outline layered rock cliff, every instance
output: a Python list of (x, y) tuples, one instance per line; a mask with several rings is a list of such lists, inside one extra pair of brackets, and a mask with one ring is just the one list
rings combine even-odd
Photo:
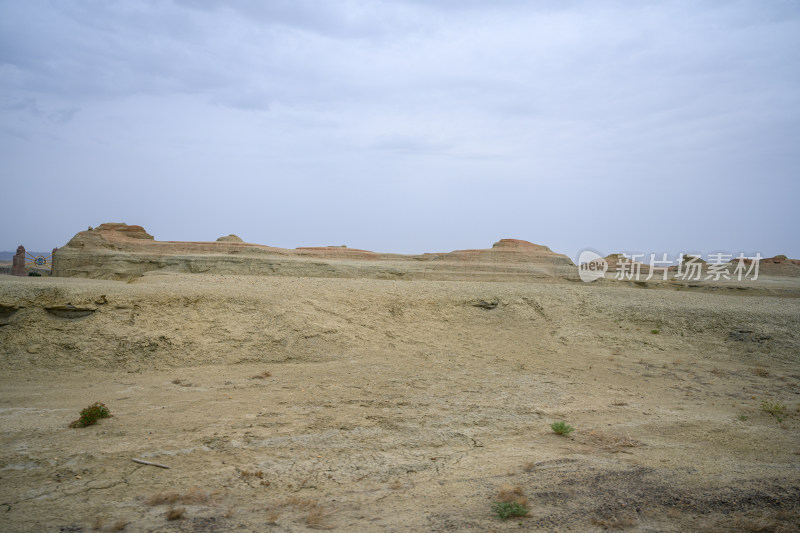
[(336, 246), (286, 249), (242, 242), (241, 239), (222, 238), (214, 242), (157, 241), (140, 226), (117, 223), (107, 223), (77, 234), (54, 255), (54, 276), (130, 280), (152, 271), (201, 273), (387, 279), (517, 281), (577, 279), (577, 269), (567, 256), (555, 253), (547, 247), (516, 239), (501, 239), (490, 248), (415, 255), (388, 254)]

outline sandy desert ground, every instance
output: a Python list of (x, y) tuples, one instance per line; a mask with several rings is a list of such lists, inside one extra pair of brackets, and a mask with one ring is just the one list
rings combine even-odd
[[(0, 276), (0, 531), (300, 531), (326, 529), (344, 531), (798, 531), (800, 513), (800, 291), (650, 289), (619, 284), (442, 282), (155, 274), (130, 282)], [(529, 516), (502, 521), (492, 513), (492, 503), (504, 495), (528, 499)], [(82, 407), (97, 401), (106, 403), (113, 416), (87, 428), (68, 428)], [(561, 420), (577, 428), (568, 436), (555, 435), (549, 426)], [(170, 470), (133, 463), (132, 457), (165, 464)], [(765, 402), (786, 408), (772, 415), (764, 410)]]

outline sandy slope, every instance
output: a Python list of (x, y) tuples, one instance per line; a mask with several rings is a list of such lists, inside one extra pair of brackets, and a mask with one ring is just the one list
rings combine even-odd
[[(127, 522), (126, 531), (302, 531), (310, 527), (357, 531), (588, 530), (615, 527), (645, 531), (725, 530), (766, 526), (795, 530), (800, 519), (800, 415), (800, 299), (739, 291), (714, 293), (656, 290), (614, 285), (398, 281), (199, 275), (148, 275), (134, 283), (65, 279), (0, 278), (0, 320), (0, 363), (3, 369), (0, 396), (0, 529), (4, 531), (72, 531)], [(490, 505), (502, 485), (518, 486), (530, 502), (530, 517), (502, 522), (492, 515)], [(66, 428), (81, 408), (96, 400), (107, 404), (115, 416), (85, 430)], [(166, 521), (167, 505), (149, 505), (147, 499), (160, 491), (174, 491), (185, 514), (182, 520)], [(55, 317), (45, 309), (70, 304), (91, 314), (80, 318)], [(787, 405), (783, 423), (761, 410), (764, 400)], [(563, 419), (578, 429), (569, 437), (554, 436), (548, 425)], [(132, 456), (168, 464), (169, 470), (133, 464)]]

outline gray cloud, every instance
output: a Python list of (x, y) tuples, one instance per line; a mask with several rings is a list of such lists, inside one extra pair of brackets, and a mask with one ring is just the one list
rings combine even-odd
[[(388, 0), (229, 2), (210, 0), (87, 2), (0, 2), (0, 127), (8, 141), (0, 147), (12, 198), (28, 198), (45, 183), (58, 180), (49, 204), (69, 203), (76, 208), (55, 239), (62, 242), (83, 226), (123, 217), (132, 223), (149, 223), (159, 238), (206, 238), (237, 230), (260, 242), (287, 245), (347, 240), (350, 245), (400, 251), (420, 251), (485, 245), (502, 236), (529, 238), (566, 252), (585, 246), (608, 249), (760, 247), (800, 256), (800, 244), (791, 232), (767, 216), (776, 209), (793, 209), (790, 199), (797, 196), (800, 68), (795, 56), (800, 44), (800, 9), (796, 2), (592, 2), (454, 1)], [(617, 223), (602, 227), (580, 222), (597, 209), (629, 213), (636, 221), (671, 212), (677, 219), (667, 227)], [(749, 224), (736, 219), (708, 228), (681, 215), (709, 211), (752, 213)], [(0, 248), (12, 248), (20, 238), (43, 239), (54, 229), (43, 224), (3, 238)], [(502, 206), (495, 217), (472, 220), (461, 207), (487, 204)], [(142, 183), (141, 197), (113, 183)], [(578, 213), (571, 223), (551, 224), (565, 212)], [(120, 199), (140, 199), (137, 210)], [(403, 216), (405, 231), (394, 227)]]
[(62, 124), (71, 120), (80, 109), (76, 107), (44, 110), (39, 104), (37, 98), (31, 97), (21, 97), (19, 98), (12, 98), (0, 99), (0, 111), (18, 112), (25, 114), (56, 124)]

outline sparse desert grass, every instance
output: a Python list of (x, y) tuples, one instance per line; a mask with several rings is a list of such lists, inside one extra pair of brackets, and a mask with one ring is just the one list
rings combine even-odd
[(494, 502), (492, 504), (491, 508), (497, 517), (504, 521), (510, 518), (526, 516), (529, 512), (528, 504), (528, 500), (523, 493), (521, 487), (506, 485), (499, 489)]
[(265, 379), (271, 377), (271, 372), (266, 370), (262, 372), (251, 377), (251, 379)]
[(611, 405), (614, 406), (624, 406), (628, 405), (628, 402), (625, 401), (620, 399), (616, 399), (612, 401)]
[(168, 521), (172, 521), (182, 519), (186, 511), (185, 508), (171, 508), (166, 512), (165, 516)]
[(268, 486), (272, 483), (268, 480), (264, 479), (265, 475), (263, 471), (259, 470), (251, 471), (240, 469), (240, 476), (243, 480), (248, 481), (255, 481), (256, 479), (260, 480), (259, 484), (263, 486)]
[(746, 421), (748, 420), (748, 416), (744, 415), (740, 415), (736, 418), (740, 421)]
[(80, 418), (70, 423), (69, 427), (74, 428), (81, 428), (96, 424), (99, 419), (108, 418), (111, 416), (109, 409), (104, 404), (96, 401), (95, 403), (83, 409), (80, 413)]
[(330, 512), (322, 506), (318, 504), (315, 504), (308, 508), (308, 511), (304, 521), (309, 528), (316, 529), (332, 529), (332, 526), (328, 522), (330, 516)]
[(770, 374), (768, 370), (766, 368), (762, 367), (756, 367), (751, 369), (752, 374), (759, 377), (768, 377)]
[(510, 503), (516, 503), (525, 507), (528, 505), (528, 499), (524, 496), (522, 488), (518, 485), (502, 485), (495, 496), (495, 500), (499, 502)]
[(507, 520), (508, 518), (526, 516), (529, 511), (529, 502), (527, 497), (525, 497), (522, 488), (518, 485), (502, 485), (498, 491), (492, 505), (492, 511), (502, 520)]
[(563, 435), (565, 436), (570, 434), (575, 428), (569, 425), (563, 421), (559, 421), (557, 422), (553, 422), (550, 426), (553, 432), (559, 435)]
[(299, 509), (306, 511), (304, 521), (307, 527), (314, 529), (333, 529), (328, 521), (332, 513), (315, 499), (305, 498), (297, 496), (292, 496), (284, 500), (283, 504), (287, 506), (293, 506)]
[(783, 421), (783, 416), (785, 412), (786, 406), (783, 404), (776, 402), (765, 401), (762, 402), (761, 407), (762, 411), (771, 415), (774, 416), (779, 423)]
[(524, 496), (522, 488), (517, 485), (502, 485), (498, 491), (493, 501), (491, 508), (497, 517), (504, 521), (512, 517), (519, 517), (526, 516), (529, 511), (529, 503), (528, 498)]
[(184, 387), (192, 387), (193, 385), (194, 384), (182, 379), (176, 378), (177, 379), (173, 379), (171, 383), (177, 385)]
[(523, 470), (526, 472), (532, 472), (536, 467), (536, 463), (533, 461), (528, 461), (530, 462), (526, 462), (523, 466)]
[(529, 510), (519, 504), (511, 502), (494, 502), (492, 505), (492, 511), (502, 520), (506, 520), (513, 517), (519, 517), (526, 516), (529, 512)]
[(724, 370), (723, 370), (716, 367), (710, 370), (711, 375), (712, 374), (719, 377), (723, 377), (728, 375), (728, 373)]
[(314, 506), (318, 505), (318, 501), (313, 499), (307, 498), (303, 498), (299, 496), (291, 496), (282, 502), (284, 505), (293, 506), (302, 509), (307, 509)]
[(269, 525), (277, 525), (278, 520), (280, 516), (280, 512), (275, 510), (270, 510), (267, 514), (265, 518), (266, 520), (266, 524)]

